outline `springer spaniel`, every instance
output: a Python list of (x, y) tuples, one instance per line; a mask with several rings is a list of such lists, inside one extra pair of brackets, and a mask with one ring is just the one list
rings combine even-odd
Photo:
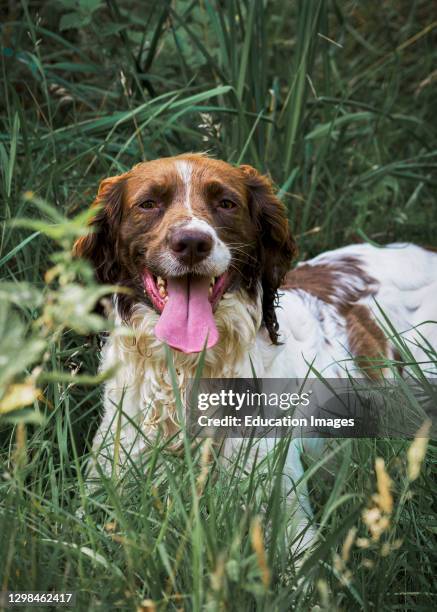
[[(304, 378), (312, 365), (326, 377), (341, 377), (376, 364), (378, 356), (393, 357), (393, 348), (378, 323), (378, 305), (407, 342), (413, 357), (422, 362), (429, 359), (416, 340), (420, 334), (437, 347), (437, 326), (429, 322), (437, 319), (437, 253), (409, 244), (393, 244), (381, 249), (364, 243), (327, 252), (288, 271), (296, 249), (288, 225), (285, 207), (276, 196), (269, 179), (247, 165), (236, 167), (200, 154), (188, 154), (138, 164), (127, 173), (102, 180), (94, 205), (98, 207), (92, 222), (92, 232), (76, 241), (74, 253), (92, 262), (98, 282), (120, 285), (128, 291), (113, 298), (113, 308), (116, 327), (102, 350), (102, 369), (117, 365), (116, 375), (105, 384), (103, 418), (94, 441), (94, 450), (104, 471), (112, 470), (114, 438), (119, 440), (123, 453), (141, 454), (151, 436), (177, 434), (178, 424), (165, 346), (171, 347), (181, 390), (195, 372), (201, 350), (207, 345), (202, 377), (219, 378), (252, 377), (254, 370), (259, 378)], [(298, 524), (302, 526), (311, 513), (304, 485), (295, 488), (303, 473), (298, 446), (291, 444), (284, 471), (293, 483), (289, 501), (298, 499)], [(304, 547), (312, 540), (311, 527), (304, 539)]]

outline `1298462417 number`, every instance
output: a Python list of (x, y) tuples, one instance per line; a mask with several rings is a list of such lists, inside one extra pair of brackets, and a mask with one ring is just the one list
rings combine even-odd
[(18, 606), (60, 606), (71, 607), (75, 605), (76, 595), (74, 592), (56, 592), (34, 591), (4, 591), (0, 593), (0, 608), (10, 608)]

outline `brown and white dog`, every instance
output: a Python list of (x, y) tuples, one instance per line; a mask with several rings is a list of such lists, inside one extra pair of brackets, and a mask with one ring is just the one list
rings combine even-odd
[[(98, 281), (127, 287), (131, 292), (114, 296), (113, 305), (116, 329), (103, 347), (102, 368), (119, 365), (114, 378), (105, 383), (104, 416), (93, 445), (104, 469), (111, 470), (113, 459), (113, 442), (119, 426), (121, 447), (131, 456), (144, 452), (145, 441), (157, 433), (173, 435), (178, 429), (171, 378), (167, 370), (165, 344), (173, 348), (174, 362), (181, 389), (194, 374), (202, 348), (206, 347), (203, 377), (246, 377), (285, 378), (305, 378), (311, 364), (327, 378), (359, 374), (359, 366), (392, 355), (392, 349), (377, 320), (379, 306), (404, 338), (416, 360), (429, 361), (416, 339), (422, 334), (432, 346), (437, 346), (437, 326), (429, 322), (437, 319), (437, 254), (410, 244), (394, 244), (381, 249), (365, 244), (353, 245), (326, 253), (289, 271), (295, 249), (283, 204), (277, 199), (270, 180), (249, 166), (236, 167), (200, 154), (187, 154), (138, 164), (126, 174), (102, 180), (95, 203), (99, 207), (92, 222), (94, 231), (76, 242), (75, 253), (92, 262)], [(290, 477), (292, 490), (303, 474), (297, 446), (292, 445), (284, 473)], [(299, 503), (303, 523), (310, 510), (303, 486)], [(130, 326), (132, 335), (116, 331)]]

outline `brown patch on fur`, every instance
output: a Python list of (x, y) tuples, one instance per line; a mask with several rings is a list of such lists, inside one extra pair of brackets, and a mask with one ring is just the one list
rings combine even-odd
[(345, 320), (348, 338), (351, 350), (359, 367), (371, 378), (380, 378), (383, 365), (382, 357), (388, 354), (388, 344), (383, 332), (372, 317), (369, 308), (356, 302), (377, 292), (377, 282), (365, 272), (360, 265), (359, 259), (354, 257), (344, 257), (331, 264), (322, 263), (313, 265), (305, 264), (296, 268), (287, 274), (282, 288), (290, 290), (300, 290), (308, 293), (328, 304), (334, 306)]
[(381, 370), (384, 366), (384, 362), (381, 358), (386, 356), (388, 351), (388, 347), (386, 338), (383, 332), (372, 317), (369, 309), (365, 305), (356, 304), (351, 306), (345, 317), (346, 321), (348, 338), (351, 350), (355, 357), (357, 363), (367, 376), (374, 379), (380, 378), (382, 374)]
[[(282, 288), (290, 290), (302, 290), (327, 303), (338, 307), (341, 314), (345, 315), (351, 304), (375, 292), (375, 280), (364, 272), (360, 265), (359, 258), (345, 257), (338, 260), (335, 264), (304, 264), (287, 273)], [(360, 281), (361, 287), (357, 287), (352, 281), (354, 277)]]

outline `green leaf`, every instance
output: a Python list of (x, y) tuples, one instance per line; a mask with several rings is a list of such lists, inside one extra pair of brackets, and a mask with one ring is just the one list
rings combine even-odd
[(79, 0), (79, 5), (81, 10), (82, 8), (84, 11), (92, 13), (103, 6), (103, 3), (99, 0)]
[(0, 263), (0, 268), (7, 262), (11, 259), (29, 243), (41, 234), (38, 230), (23, 240), (19, 243), (8, 253), (1, 258)]
[(71, 12), (73, 13), (68, 13), (62, 16), (60, 22), (59, 27), (61, 31), (69, 29), (78, 29), (89, 24), (91, 21), (91, 16), (77, 12)]
[(372, 120), (375, 116), (375, 114), (371, 112), (364, 112), (350, 113), (344, 115), (324, 124), (319, 125), (308, 134), (305, 136), (306, 140), (311, 140), (323, 138), (340, 126), (352, 123), (365, 122)]
[(43, 301), (43, 296), (41, 291), (32, 283), (23, 281), (24, 282), (4, 282), (0, 283), (0, 300), (7, 302), (13, 303), (19, 306), (23, 306), (23, 305), (35, 307), (40, 306)]

